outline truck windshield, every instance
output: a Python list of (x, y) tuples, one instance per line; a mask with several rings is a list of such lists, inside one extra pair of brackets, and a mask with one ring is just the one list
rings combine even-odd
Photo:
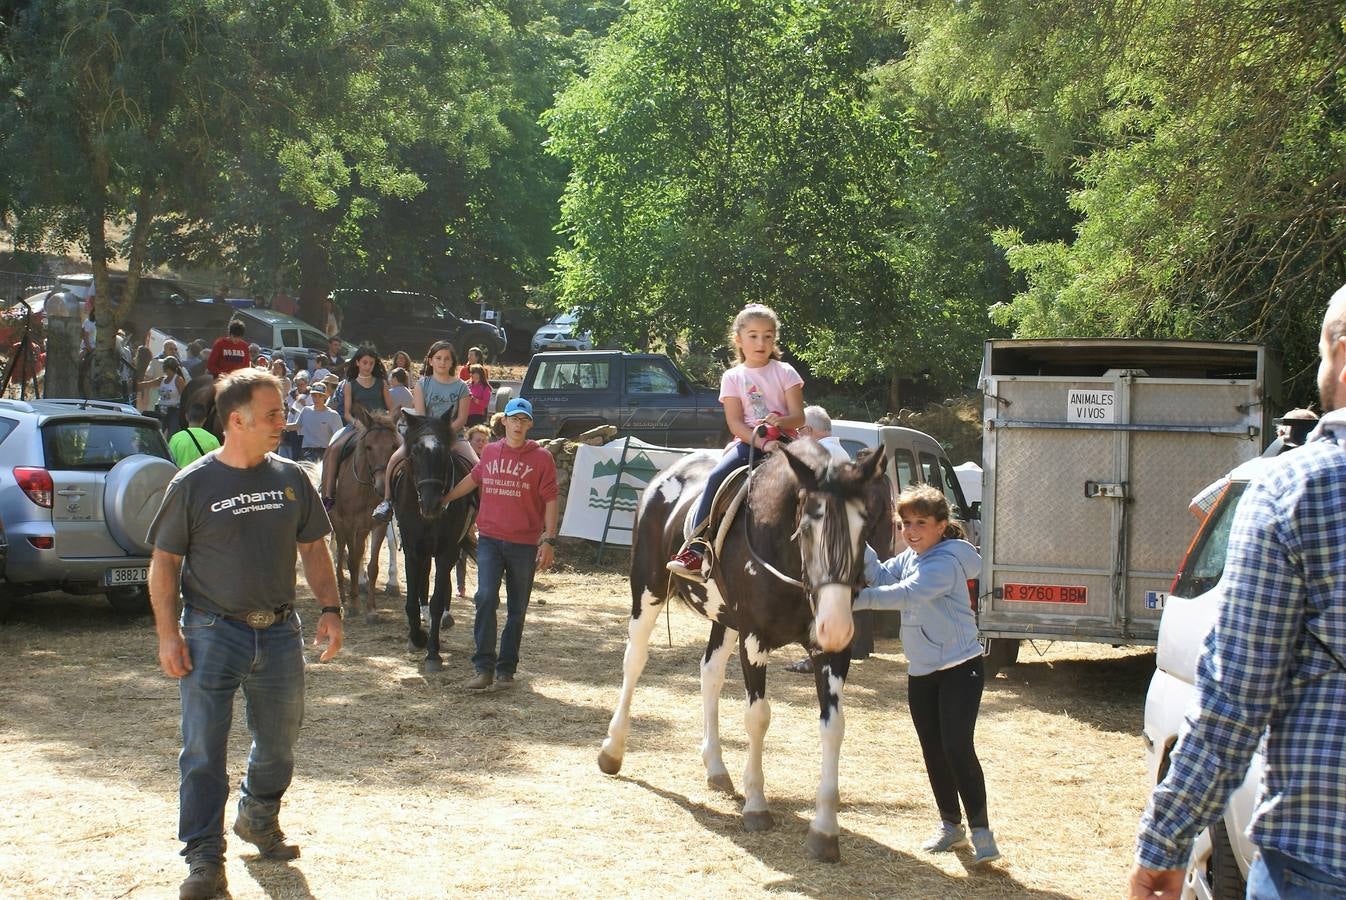
[(1200, 528), (1186, 559), (1173, 593), (1186, 598), (1195, 597), (1212, 589), (1218, 582), (1222, 574), (1233, 521), (1238, 502), (1248, 485), (1247, 481), (1232, 481), (1224, 491)]
[(586, 359), (573, 361), (569, 360), (546, 360), (540, 363), (533, 387), (539, 390), (564, 390), (577, 388), (603, 390), (608, 388), (610, 379), (609, 362), (605, 360)]

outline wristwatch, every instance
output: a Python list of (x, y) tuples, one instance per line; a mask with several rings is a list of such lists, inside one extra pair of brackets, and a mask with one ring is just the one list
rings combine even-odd
[(542, 537), (539, 542), (539, 545), (544, 544), (555, 545), (556, 540), (555, 537)]
[(340, 618), (343, 618), (342, 610), (340, 606), (322, 606), (320, 612), (322, 614), (326, 614), (331, 613), (336, 615)]

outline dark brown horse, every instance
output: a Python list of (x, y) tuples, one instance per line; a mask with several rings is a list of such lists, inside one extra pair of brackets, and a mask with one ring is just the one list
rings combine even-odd
[[(452, 577), (474, 515), (469, 498), (463, 497), (445, 506), (441, 500), (467, 471), (453, 452), (454, 435), (450, 423), (455, 412), (451, 410), (439, 418), (406, 414), (407, 426), (404, 441), (408, 451), (408, 461), (394, 477), (393, 496), (395, 514), (401, 534), (406, 584), (406, 610), (410, 646), (427, 649), (424, 663), (426, 672), (441, 672), (440, 634), (450, 602)], [(421, 627), (420, 606), (428, 597), (430, 610), (429, 634)], [(430, 571), (432, 563), (435, 571), (434, 588), (430, 591)]]
[(359, 610), (360, 572), (371, 532), (377, 531), (366, 572), (364, 613), (366, 623), (377, 622), (374, 588), (378, 572), (378, 549), (382, 543), (386, 525), (373, 521), (371, 513), (383, 496), (386, 465), (400, 444), (392, 416), (385, 413), (371, 413), (358, 403), (352, 406), (352, 424), (355, 429), (351, 452), (339, 460), (334, 491), (335, 504), (330, 512), (335, 548), (335, 564), (340, 596), (349, 616)]
[(828, 861), (838, 860), (838, 765), (844, 725), (841, 700), (851, 658), (853, 596), (861, 578), (866, 540), (892, 520), (892, 502), (880, 450), (860, 463), (839, 463), (813, 441), (798, 441), (768, 458), (753, 474), (748, 496), (732, 523), (705, 586), (671, 576), (664, 564), (692, 531), (692, 518), (707, 475), (718, 459), (712, 454), (694, 454), (654, 478), (642, 498), (635, 528), (630, 579), (632, 602), (621, 694), (598, 759), (601, 771), (614, 775), (622, 765), (629, 728), (632, 695), (648, 656), (648, 641), (664, 602), (676, 596), (712, 621), (710, 637), (701, 665), (704, 729), (702, 754), (710, 786), (732, 794), (733, 786), (721, 756), (717, 707), (729, 653), (737, 645), (747, 694), (748, 755), (744, 777), (743, 823), (747, 830), (764, 830), (775, 825), (763, 793), (762, 748), (771, 713), (765, 696), (768, 652), (793, 643), (803, 644), (813, 658), (820, 713), (822, 771), (806, 846), (813, 857)]

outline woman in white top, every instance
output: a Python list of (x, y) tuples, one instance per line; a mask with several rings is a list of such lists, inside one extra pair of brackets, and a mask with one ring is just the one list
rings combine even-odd
[(164, 374), (158, 386), (159, 412), (164, 436), (170, 437), (181, 429), (180, 402), (186, 383), (181, 364), (175, 357), (167, 356), (162, 361)]
[(149, 347), (142, 345), (136, 349), (133, 367), (133, 381), (135, 388), (135, 397), (134, 402), (137, 410), (144, 414), (153, 416), (157, 414), (158, 396), (158, 387), (162, 380), (163, 374), (162, 361), (154, 358)]

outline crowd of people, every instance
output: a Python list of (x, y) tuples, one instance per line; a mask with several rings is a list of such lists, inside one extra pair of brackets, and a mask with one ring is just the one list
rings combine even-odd
[[(445, 504), (479, 491), (474, 673), (464, 686), (475, 691), (511, 686), (519, 663), (523, 627), (535, 572), (552, 564), (558, 523), (555, 466), (550, 455), (527, 437), (534, 415), (528, 399), (513, 398), (500, 416), (501, 436), (482, 424), (489, 406), (489, 374), (480, 356), (460, 362), (448, 341), (431, 344), (415, 377), (408, 353), (395, 353), (388, 368), (370, 349), (318, 358), (312, 370), (293, 373), (238, 344), (232, 334), (213, 347), (206, 365), (227, 366), (216, 397), (226, 441), (217, 451), (205, 447), (195, 407), (174, 442), (195, 459), (170, 485), (155, 525), (151, 587), (163, 672), (180, 680), (184, 747), (180, 760), (180, 835), (191, 870), (180, 897), (211, 897), (224, 890), (225, 704), (243, 690), (254, 741), (233, 830), (273, 859), (300, 855), (278, 826), (279, 803), (294, 771), (293, 748), (303, 707), (303, 659), (294, 601), (294, 556), (297, 551), (322, 609), (317, 635), (329, 659), (342, 643), (340, 611), (325, 542), (330, 480), (319, 491), (270, 452), (284, 433), (291, 458), (329, 461), (345, 435), (353, 407), (447, 417), (454, 431), (454, 450), (471, 469), (444, 497)], [(1142, 820), (1131, 897), (1177, 897), (1191, 841), (1227, 801), (1262, 738), (1270, 773), (1251, 833), (1260, 850), (1248, 897), (1341, 897), (1346, 890), (1346, 729), (1342, 725), (1346, 608), (1341, 601), (1343, 425), (1339, 408), (1346, 407), (1346, 290), (1332, 299), (1323, 327), (1319, 382), (1326, 415), (1314, 438), (1241, 504), (1231, 537), (1229, 595), (1203, 654), (1197, 678), (1201, 704)], [(941, 854), (970, 846), (977, 865), (1001, 858), (989, 819), (986, 781), (973, 740), (986, 675), (967, 583), (981, 574), (979, 551), (965, 539), (941, 491), (921, 485), (901, 492), (895, 505), (905, 550), (888, 560), (869, 548), (854, 609), (901, 609), (908, 705), (932, 791), (938, 824), (923, 850)], [(737, 315), (729, 334), (739, 360), (721, 379), (720, 400), (733, 438), (704, 493), (737, 466), (755, 464), (789, 440), (826, 440), (830, 422), (821, 408), (804, 406), (802, 378), (777, 352), (778, 318), (770, 308), (752, 303)], [(184, 364), (164, 353), (159, 372), (137, 380), (137, 402), (153, 403), (167, 430), (181, 395)], [(259, 581), (239, 587), (231, 542), (212, 538), (240, 515), (257, 516), (255, 554)], [(705, 580), (699, 532), (709, 513), (704, 496), (692, 537), (666, 565), (675, 577)], [(275, 642), (266, 674), (241, 663), (257, 641)], [(496, 634), (501, 584), (507, 593), (505, 628)], [(387, 497), (372, 514), (387, 519)]]

